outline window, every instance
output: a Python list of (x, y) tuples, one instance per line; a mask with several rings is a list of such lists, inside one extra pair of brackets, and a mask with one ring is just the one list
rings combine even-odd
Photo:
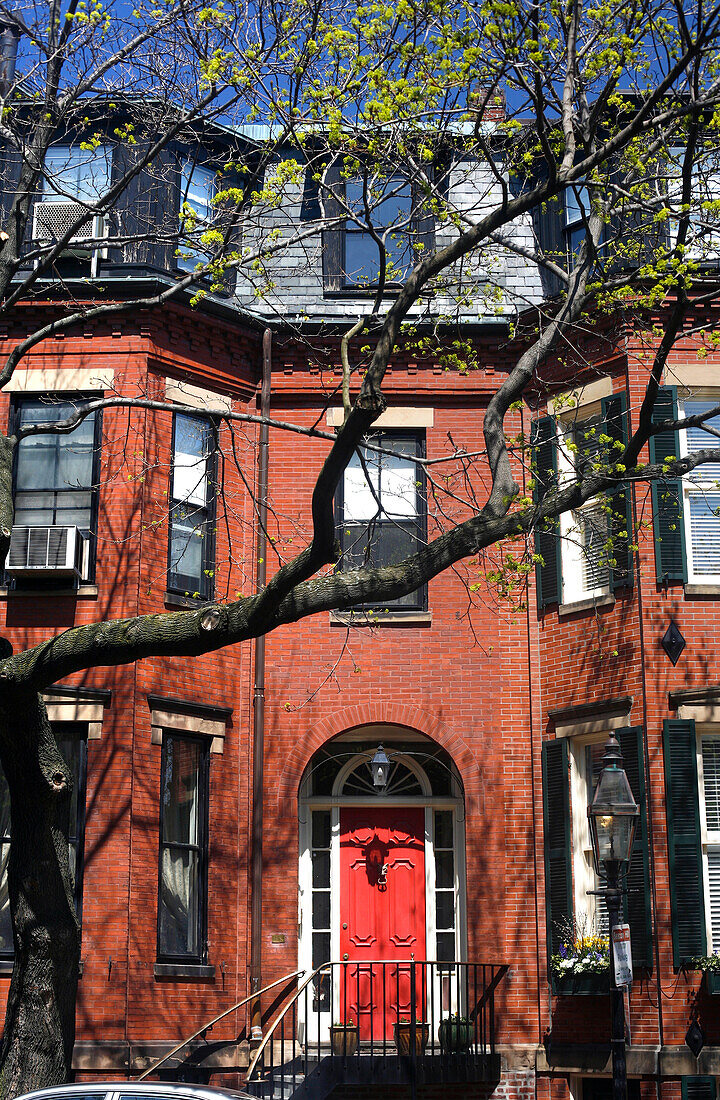
[(175, 414), (173, 426), (173, 454), (171, 485), (168, 589), (205, 600), (210, 598), (214, 588), (214, 565), (215, 435), (212, 424), (205, 419), (184, 414)]
[(411, 242), (412, 189), (409, 182), (400, 177), (394, 177), (371, 186), (360, 179), (349, 179), (345, 185), (345, 197), (348, 208), (357, 215), (358, 223), (349, 217), (345, 225), (343, 266), (345, 285), (351, 287), (376, 285), (380, 277), (380, 249), (376, 238), (363, 224), (367, 225), (366, 200), (370, 211), (370, 221), (376, 234), (383, 242), (386, 252), (386, 280), (391, 283), (402, 280), (411, 266), (413, 258)]
[[(606, 502), (592, 498), (579, 509), (563, 513), (560, 520), (562, 567), (562, 603), (570, 603), (609, 593), (610, 575), (608, 547), (609, 525)], [(591, 467), (601, 461), (601, 438), (604, 422), (599, 414), (583, 420), (559, 423), (558, 470), (561, 482), (571, 482), (585, 463)]]
[[(586, 222), (592, 212), (592, 195), (588, 186), (567, 187), (564, 194), (565, 204), (565, 240), (566, 252), (570, 262), (577, 258), (580, 247), (586, 236)], [(598, 248), (602, 245), (605, 235), (603, 229), (598, 244)]]
[(101, 146), (91, 150), (67, 146), (56, 146), (49, 149), (45, 157), (45, 177), (43, 195), (43, 201), (96, 203), (109, 188), (111, 178), (112, 146)]
[(165, 730), (163, 740), (161, 770), (159, 883), (158, 899), (157, 946), (158, 959), (169, 961), (180, 959), (200, 963), (205, 962), (206, 952), (207, 830), (208, 796), (208, 740), (176, 735)]
[[(14, 499), (14, 522), (16, 526), (77, 526), (89, 543), (83, 566), (83, 579), (91, 579), (94, 563), (94, 539), (97, 529), (97, 516), (100, 443), (100, 415), (92, 412), (69, 434), (40, 434), (27, 437), (19, 442), (16, 453)], [(38, 423), (55, 422), (65, 419), (73, 413), (81, 401), (27, 398), (14, 405), (14, 429)]]
[[(69, 826), (69, 858), (75, 905), (78, 918), (82, 920), (82, 906), (87, 763), (87, 729), (85, 725), (74, 723), (61, 723), (53, 726), (59, 750), (69, 769), (72, 779), (72, 789)], [(10, 802), (9, 789), (4, 775), (0, 769), (0, 958), (12, 957), (14, 951), (8, 885), (8, 863), (11, 839), (10, 824)]]
[[(683, 478), (683, 500), (688, 581), (703, 583), (720, 583), (720, 463), (708, 463), (698, 467)], [(701, 426), (687, 428), (681, 435), (680, 443), (682, 455), (691, 455), (700, 450), (720, 446), (720, 440)], [(687, 398), (681, 403), (680, 416), (699, 415), (720, 404), (720, 394), (714, 397)], [(705, 422), (710, 428), (720, 432), (720, 414)]]
[(575, 922), (579, 932), (608, 935), (609, 923), (605, 899), (589, 892), (602, 888), (603, 884), (598, 878), (595, 868), (587, 812), (587, 808), (592, 801), (601, 770), (607, 734), (601, 734), (591, 739), (573, 739), (571, 746), (572, 759), (571, 765), (572, 831)]
[(548, 415), (532, 423), (533, 467), (533, 499), (537, 505), (549, 494), (598, 468), (614, 473), (614, 480), (607, 492), (588, 500), (580, 508), (541, 521), (535, 530), (537, 596), (539, 609), (555, 603), (573, 604), (634, 584), (633, 519), (629, 486), (620, 480), (622, 467), (614, 468), (627, 440), (626, 395), (621, 391), (582, 407), (582, 413), (566, 411), (559, 421)]
[[(312, 886), (312, 968), (314, 969), (331, 960), (331, 815), (329, 810), (314, 810), (312, 814), (311, 836)], [(313, 983), (313, 1007), (319, 1011), (330, 1011), (330, 973), (319, 975)]]
[[(720, 160), (716, 148), (697, 149), (692, 169), (692, 208), (690, 213), (685, 255), (696, 263), (717, 265), (720, 255), (720, 227), (717, 211), (714, 206), (720, 189)], [(669, 150), (667, 166), (667, 199), (676, 210), (680, 208), (682, 201), (682, 175), (685, 147), (674, 147)], [(674, 218), (669, 221), (670, 246), (674, 247), (677, 242), (678, 220)]]
[[(346, 570), (360, 568), (366, 565), (383, 566), (399, 563), (415, 552), (426, 539), (426, 508), (422, 467), (415, 461), (424, 454), (424, 440), (417, 434), (386, 431), (369, 437), (368, 442), (384, 448), (382, 454), (365, 445), (357, 450), (346, 467), (340, 491), (337, 510), (339, 533), (342, 551), (340, 567)], [(366, 602), (365, 608), (385, 606), (401, 611), (425, 610), (427, 601), (426, 587), (385, 604)]]
[(454, 830), (454, 815), (452, 810), (435, 810), (434, 815), (435, 898), (436, 930), (436, 957), (439, 962), (453, 961), (456, 957), (456, 915), (457, 911), (456, 896), (457, 885), (456, 880)]
[(707, 929), (707, 954), (720, 950), (720, 731), (698, 726), (699, 754), (698, 760), (701, 795), (701, 830)]
[(210, 227), (214, 216), (215, 170), (186, 160), (181, 167), (180, 230), (184, 238), (177, 261), (177, 266), (187, 272), (193, 271), (197, 265), (207, 261), (209, 253), (202, 250), (200, 238)]

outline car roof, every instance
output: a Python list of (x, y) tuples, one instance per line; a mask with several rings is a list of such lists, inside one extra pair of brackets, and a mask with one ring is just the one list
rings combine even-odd
[(190, 1100), (220, 1100), (224, 1097), (241, 1098), (241, 1100), (253, 1100), (248, 1093), (228, 1089), (177, 1082), (143, 1082), (123, 1080), (112, 1080), (60, 1085), (27, 1093), (16, 1100), (38, 1100), (56, 1098), (61, 1095), (70, 1097), (101, 1093), (120, 1092), (124, 1094), (167, 1096)]

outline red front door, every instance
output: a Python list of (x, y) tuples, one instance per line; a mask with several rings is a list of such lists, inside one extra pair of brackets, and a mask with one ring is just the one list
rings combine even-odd
[[(410, 959), (425, 959), (425, 810), (421, 807), (373, 806), (358, 808), (342, 808), (340, 812), (341, 916), (340, 957), (352, 964), (341, 968), (339, 1017), (357, 1019), (362, 1039), (392, 1037), (392, 1025), (401, 1017), (411, 1018), (412, 989)], [(415, 985), (416, 1018), (421, 1021), (423, 1003), (422, 968), (418, 967)], [(379, 961), (399, 964), (383, 967), (370, 965)]]

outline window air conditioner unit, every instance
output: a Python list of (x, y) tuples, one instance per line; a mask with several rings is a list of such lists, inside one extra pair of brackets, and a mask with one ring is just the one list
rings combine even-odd
[(12, 526), (10, 546), (5, 568), (7, 573), (15, 577), (70, 576), (79, 580), (82, 576), (88, 542), (77, 526)]
[[(51, 242), (59, 240), (87, 209), (83, 204), (72, 202), (46, 201), (40, 200), (35, 203), (33, 219), (33, 239), (39, 242)], [(89, 241), (107, 236), (108, 224), (105, 215), (95, 215), (92, 220), (86, 223), (68, 242), (63, 254), (80, 258), (89, 257), (95, 269), (99, 260), (107, 257), (107, 248), (92, 248)]]

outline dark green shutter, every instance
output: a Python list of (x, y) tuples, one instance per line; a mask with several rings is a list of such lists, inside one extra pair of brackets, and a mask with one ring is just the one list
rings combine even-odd
[[(547, 259), (560, 266), (563, 271), (567, 269), (567, 250), (565, 234), (565, 207), (564, 194), (560, 193), (544, 203), (535, 203), (532, 213), (535, 234), (541, 251)], [(567, 284), (553, 272), (539, 265), (539, 270), (544, 296), (554, 297), (567, 290)]]
[[(672, 580), (687, 581), (687, 567), (683, 513), (682, 479), (674, 478), (652, 482), (652, 495), (656, 569), (656, 581), (661, 584)], [(668, 456), (680, 457), (679, 432), (667, 431), (651, 436), (649, 443), (650, 462), (662, 464)], [(678, 418), (676, 387), (660, 387), (652, 414), (653, 424)]]
[(694, 721), (677, 719), (664, 721), (664, 757), (672, 928), (674, 965), (679, 968), (689, 959), (706, 954), (707, 948), (698, 787), (697, 747)]
[[(322, 249), (323, 283), (325, 291), (341, 291), (344, 285), (344, 223), (339, 222), (322, 230)], [(324, 175), (324, 186), (319, 187), (320, 203), (327, 219), (337, 218), (342, 212), (342, 198), (344, 191), (344, 182), (341, 177), (342, 163), (339, 158), (328, 165)]]
[[(561, 599), (561, 561), (558, 519), (554, 518), (543, 522), (535, 528), (535, 551), (542, 559), (542, 563), (536, 564), (536, 581), (538, 610)], [(535, 486), (532, 495), (536, 504), (542, 500), (546, 492), (554, 490), (557, 485), (557, 445), (555, 420), (551, 417), (544, 417), (531, 424), (531, 442), (533, 449), (534, 476)]]
[[(634, 577), (634, 556), (631, 548), (634, 542), (631, 488), (629, 483), (625, 482), (608, 492), (612, 541), (612, 554), (611, 585), (613, 590), (632, 586)], [(607, 463), (612, 466), (623, 453), (616, 444), (626, 445), (628, 439), (627, 416), (627, 399), (624, 391), (602, 399), (602, 410), (605, 432), (611, 439), (607, 452)]]
[(558, 952), (565, 934), (563, 926), (572, 921), (573, 910), (569, 795), (569, 761), (567, 740), (563, 738), (544, 743), (542, 747), (543, 808), (547, 943), (549, 957)]
[(640, 808), (640, 812), (631, 859), (626, 875), (627, 893), (624, 898), (625, 921), (630, 925), (633, 965), (637, 967), (651, 968), (653, 964), (648, 832), (644, 767), (643, 728), (638, 727), (620, 729), (615, 731), (623, 757), (623, 763), (633, 795)]
[(681, 1094), (682, 1100), (715, 1100), (716, 1096), (716, 1080), (714, 1076), (683, 1076), (681, 1079)]

